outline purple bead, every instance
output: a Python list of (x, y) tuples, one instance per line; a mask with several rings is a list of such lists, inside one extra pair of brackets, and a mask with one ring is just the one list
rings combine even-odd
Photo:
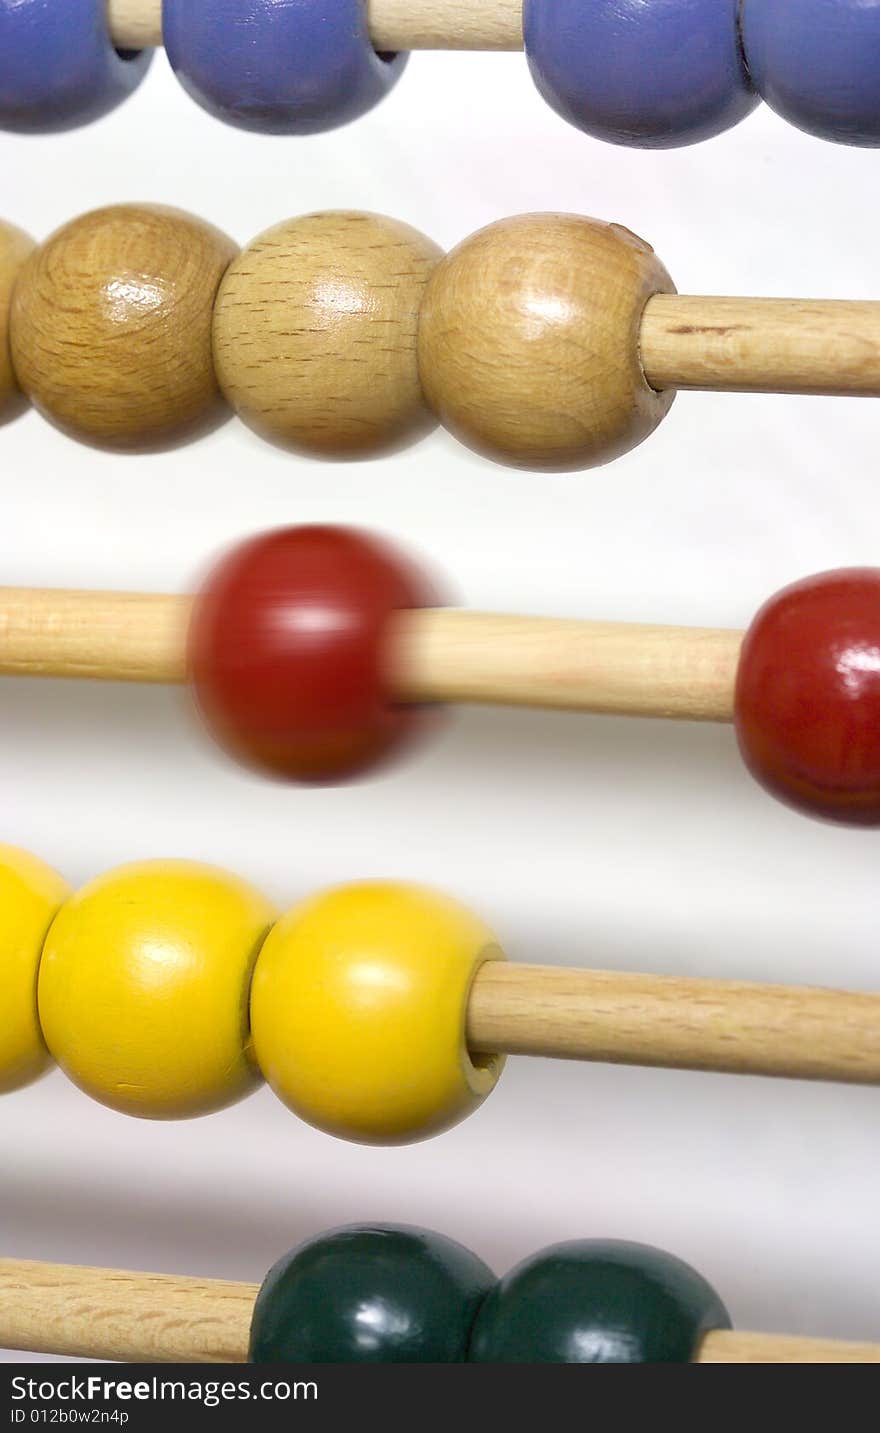
[(0, 128), (22, 133), (61, 132), (96, 120), (127, 98), (144, 77), (152, 58), (152, 51), (120, 52), (114, 48), (108, 27), (106, 0), (0, 0)]
[(667, 148), (697, 143), (736, 125), (759, 101), (751, 86), (741, 50), (738, 22), (739, 0), (523, 0), (525, 48), (533, 78), (543, 96), (565, 119), (593, 136), (615, 143), (642, 148)]
[(809, 133), (831, 141), (869, 147), (880, 146), (880, 0), (743, 0), (742, 21), (743, 43), (754, 85), (771, 107), (784, 118)]
[(168, 59), (187, 92), (212, 115), (242, 128), (271, 134), (308, 134), (332, 129), (359, 117), (381, 100), (398, 80), (408, 57), (404, 54), (378, 55), (367, 31), (366, 0), (163, 0), (163, 29)]

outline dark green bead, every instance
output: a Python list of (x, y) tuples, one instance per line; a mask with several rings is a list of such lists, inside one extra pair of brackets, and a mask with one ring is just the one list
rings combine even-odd
[(731, 1327), (727, 1311), (709, 1284), (691, 1267), (672, 1256), (646, 1246), (626, 1242), (594, 1240), (558, 1244), (524, 1261), (499, 1282), (484, 1302), (473, 1330), (470, 1359), (475, 1362), (518, 1363), (651, 1363), (692, 1361), (704, 1334), (711, 1329)]
[(267, 1275), (256, 1302), (251, 1330), (250, 1361), (306, 1363), (445, 1363), (466, 1361), (474, 1316), (495, 1282), (492, 1272), (473, 1254), (454, 1241), (431, 1232), (405, 1226), (347, 1226), (307, 1241), (280, 1260)]

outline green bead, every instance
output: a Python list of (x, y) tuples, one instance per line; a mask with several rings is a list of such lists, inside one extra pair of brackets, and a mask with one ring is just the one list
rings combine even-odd
[(474, 1318), (496, 1279), (486, 1265), (457, 1242), (427, 1231), (405, 1226), (346, 1226), (305, 1242), (280, 1260), (267, 1275), (256, 1302), (251, 1329), (249, 1362), (336, 1363), (445, 1363), (466, 1361)]
[(516, 1363), (651, 1363), (692, 1361), (704, 1334), (712, 1329), (731, 1327), (727, 1311), (709, 1284), (691, 1267), (674, 1257), (646, 1246), (627, 1242), (591, 1240), (558, 1244), (524, 1261), (496, 1285), (483, 1304), (473, 1331), (470, 1359), (475, 1362)]

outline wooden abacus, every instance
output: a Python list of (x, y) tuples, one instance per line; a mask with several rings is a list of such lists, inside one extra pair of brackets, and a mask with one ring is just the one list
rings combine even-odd
[(387, 757), (418, 726), (434, 723), (438, 703), (462, 702), (733, 723), (747, 767), (771, 793), (810, 815), (861, 826), (880, 824), (880, 667), (880, 569), (848, 569), (803, 580), (769, 599), (746, 632), (515, 616), (437, 608), (435, 586), (389, 547), (351, 528), (301, 527), (270, 532), (231, 551), (197, 596), (0, 588), (0, 674), (191, 685), (207, 727), (224, 749), (260, 770), (289, 780), (346, 780)]
[(0, 355), (10, 346), (11, 368), (0, 368), (0, 406), (15, 399), (13, 379), (42, 414), (80, 440), (119, 449), (158, 447), (187, 439), (222, 420), (225, 400), (264, 438), (314, 454), (343, 456), (388, 451), (420, 435), (438, 418), (461, 440), (495, 460), (533, 469), (566, 470), (607, 462), (641, 443), (665, 416), (678, 388), (872, 396), (880, 395), (880, 302), (681, 297), (650, 247), (624, 228), (570, 215), (532, 214), (490, 225), (444, 257), (431, 241), (405, 224), (367, 214), (333, 212), (284, 222), (257, 238), (239, 256), (231, 240), (197, 218), (161, 207), (125, 205), (85, 214), (31, 252), (22, 233), (0, 226)]

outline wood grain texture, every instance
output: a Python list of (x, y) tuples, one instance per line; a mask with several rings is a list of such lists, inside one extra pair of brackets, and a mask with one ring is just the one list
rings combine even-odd
[(464, 241), (438, 265), (427, 287), (419, 328), (419, 359), (424, 393), (443, 423), (466, 444), (497, 460), (532, 469), (567, 470), (607, 462), (634, 447), (652, 432), (668, 410), (674, 393), (654, 391), (644, 377), (638, 348), (642, 313), (651, 295), (674, 288), (671, 279), (649, 246), (623, 227), (565, 214), (532, 214), (497, 222)]
[(646, 376), (653, 387), (827, 395), (880, 396), (880, 302), (694, 297), (662, 294), (650, 299), (645, 309), (641, 329), (641, 353)]
[(467, 1040), (472, 1051), (537, 1056), (871, 1085), (880, 1083), (880, 995), (811, 988), (648, 975), (493, 962), (480, 968), (472, 986), (467, 1021)]
[(0, 1259), (0, 1346), (34, 1352), (126, 1362), (246, 1362), (250, 1324), (257, 1286), (212, 1280)]
[(0, 674), (81, 678), (154, 683), (174, 683), (186, 680), (186, 641), (191, 608), (191, 598), (148, 594), (71, 592), (61, 589), (6, 589), (0, 590)]
[[(247, 1363), (251, 1319), (258, 1285), (179, 1276), (158, 1275), (0, 1258), (0, 1344), (9, 1349), (122, 1362)], [(880, 1363), (880, 1345), (717, 1329), (703, 1337), (696, 1363)]]
[(10, 224), (0, 221), (0, 423), (22, 407), (22, 398), (13, 369), (9, 338), (9, 324), (13, 290), (17, 278), (26, 260), (35, 247), (33, 241), (24, 232)]
[(392, 450), (428, 429), (434, 422), (422, 396), (416, 353), (418, 315), (426, 283), (442, 252), (423, 234), (395, 220), (364, 213), (330, 212), (282, 222), (250, 243), (225, 274), (216, 302), (213, 336), (216, 371), (225, 396), (245, 422), (271, 441), (327, 456), (364, 456)]
[[(649, 626), (486, 614), (443, 609), (399, 613), (392, 636), (391, 666), (401, 699), (418, 702), (467, 702), (698, 720), (731, 721), (741, 633), (733, 630)], [(0, 588), (0, 674), (172, 683), (186, 681), (186, 637), (193, 599), (153, 594)]]
[(153, 205), (120, 205), (92, 212), (61, 228), (31, 256), (20, 273), (13, 297), (10, 334), (13, 364), (20, 385), (38, 409), (55, 424), (79, 439), (110, 448), (141, 449), (163, 446), (188, 439), (220, 421), (226, 412), (214, 374), (211, 343), (212, 308), (221, 277), (236, 251), (232, 241), (215, 228), (181, 211)]
[(401, 613), (396, 626), (394, 667), (401, 696), (414, 701), (466, 702), (708, 721), (730, 721), (742, 633), (733, 630), (672, 627), (502, 615), (452, 610)]
[(698, 1362), (702, 1364), (735, 1363), (739, 1364), (770, 1363), (812, 1364), (817, 1363), (880, 1363), (880, 1344), (839, 1341), (828, 1339), (724, 1330), (718, 1330), (706, 1334), (699, 1350)]
[[(423, 49), (478, 50), (522, 50), (522, 0), (367, 0), (369, 27), (374, 46), (379, 52)], [(111, 27), (116, 44), (124, 49), (158, 46), (162, 43), (161, 0), (107, 0)]]

